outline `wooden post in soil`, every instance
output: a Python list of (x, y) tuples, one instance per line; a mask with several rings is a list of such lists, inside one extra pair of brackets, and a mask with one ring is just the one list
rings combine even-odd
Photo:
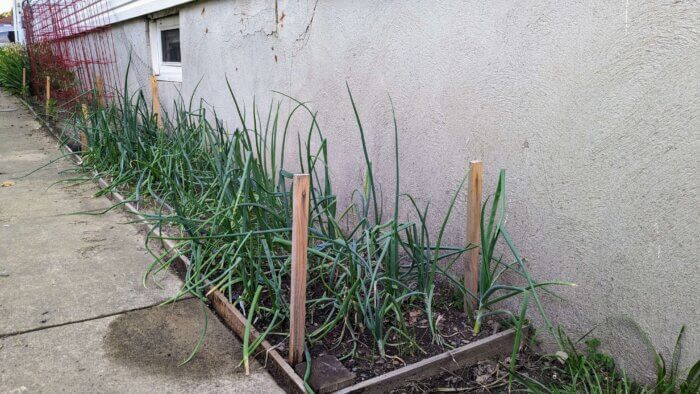
[(292, 235), (290, 316), (289, 362), (293, 366), (301, 362), (303, 358), (304, 348), (305, 331), (307, 267), (308, 231), (309, 199), (309, 190), (310, 178), (308, 174), (298, 174), (293, 176), (293, 212)]
[[(467, 219), (466, 228), (467, 242), (471, 244), (481, 245), (481, 206), (483, 186), (483, 163), (479, 160), (470, 162), (467, 196)], [(464, 280), (466, 289), (478, 297), (478, 287), (480, 260), (480, 247), (469, 249), (466, 253), (465, 274)], [(475, 298), (472, 301), (468, 295), (465, 295), (464, 305), (465, 311), (468, 311), (478, 304)]]
[(150, 79), (150, 83), (152, 99), (152, 108), (154, 113), (156, 117), (156, 121), (159, 128), (162, 126), (161, 114), (161, 109), (158, 94), (158, 90), (157, 77), (153, 74)]
[(22, 86), (21, 90), (22, 96), (26, 96), (27, 95), (26, 80), (26, 67), (23, 67), (22, 72)]
[(98, 106), (102, 106), (104, 105), (103, 100), (103, 83), (101, 75), (97, 75), (96, 78), (96, 84), (97, 102)]
[(46, 83), (45, 90), (46, 88), (45, 95), (45, 115), (47, 116), (49, 115), (50, 101), (51, 90), (50, 85), (50, 76), (46, 76)]
[[(83, 152), (87, 152), (88, 150), (88, 144), (87, 137), (85, 131), (84, 131), (82, 132), (81, 133), (81, 151)], [(81, 105), (83, 117), (87, 128), (89, 119), (88, 109), (86, 103)]]

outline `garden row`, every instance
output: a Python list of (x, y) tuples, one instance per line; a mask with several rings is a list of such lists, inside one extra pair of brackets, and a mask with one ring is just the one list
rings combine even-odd
[[(480, 334), (482, 323), (487, 320), (501, 327), (512, 327), (514, 334), (508, 337), (515, 356), (521, 338), (529, 299), (542, 311), (536, 289), (553, 283), (536, 283), (526, 270), (524, 263), (503, 224), (505, 213), (505, 173), (501, 171), (494, 196), (480, 210), (480, 166), (475, 166), (471, 180), (471, 237), (480, 243), (450, 246), (443, 243), (448, 222), (467, 177), (456, 188), (437, 235), (430, 234), (428, 209), (400, 191), (398, 128), (394, 123), (395, 178), (392, 214), (387, 216), (365, 142), (365, 134), (352, 95), (348, 92), (362, 144), (357, 149), (365, 159), (365, 182), (340, 211), (328, 166), (328, 143), (310, 107), (287, 96), (280, 99), (292, 101), (291, 110), (283, 117), (280, 103), (273, 104), (262, 117), (257, 107), (246, 113), (231, 90), (232, 102), (240, 123), (234, 131), (225, 129), (221, 120), (201, 105), (177, 103), (171, 116), (160, 115), (158, 102), (149, 104), (142, 92), (125, 93), (105, 107), (98, 88), (93, 104), (75, 113), (70, 134), (82, 148), (83, 167), (108, 182), (99, 194), (118, 192), (125, 196), (125, 201), (138, 206), (144, 219), (152, 228), (147, 237), (160, 243), (170, 241), (172, 248), (163, 249), (146, 242), (155, 259), (146, 276), (156, 274), (182, 258), (188, 259), (182, 290), (173, 300), (190, 293), (203, 300), (216, 292), (245, 318), (244, 331), (260, 330), (254, 341), (244, 332), (244, 364), (265, 341), (288, 358), (292, 366), (306, 360), (305, 379), (310, 378), (312, 358), (329, 354), (340, 360), (363, 380), (417, 361), (467, 346), (496, 330)], [(515, 315), (492, 306), (506, 299), (522, 295), (522, 311)], [(453, 274), (453, 265), (461, 266), (466, 259), (474, 264), (464, 279)], [(499, 241), (513, 253), (509, 262), (493, 256)], [(300, 119), (308, 124), (303, 133), (289, 130)], [(521, 277), (522, 285), (502, 282), (506, 275)], [(291, 152), (298, 158), (287, 165)]]

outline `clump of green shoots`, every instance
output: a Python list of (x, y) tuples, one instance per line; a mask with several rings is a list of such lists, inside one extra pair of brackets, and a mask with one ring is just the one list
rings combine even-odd
[[(496, 315), (506, 315), (513, 318), (512, 312), (506, 309), (492, 309), (500, 303), (517, 296), (525, 296), (521, 303), (521, 314), (524, 315), (531, 296), (535, 301), (536, 306), (546, 325), (551, 330), (552, 325), (543, 309), (541, 301), (536, 291), (537, 288), (555, 285), (566, 285), (573, 286), (573, 283), (560, 281), (544, 282), (537, 282), (532, 278), (518, 249), (504, 225), (506, 215), (505, 204), (506, 200), (505, 189), (505, 170), (501, 170), (493, 198), (489, 197), (483, 205), (481, 216), (481, 256), (478, 283), (479, 294), (477, 298), (477, 307), (474, 326), (474, 332), (479, 333), (484, 318)], [(513, 259), (505, 262), (502, 256), (496, 257), (496, 250), (500, 239), (505, 242), (507, 248)], [(513, 275), (525, 283), (518, 285), (503, 281), (503, 274)], [(521, 324), (523, 319), (517, 319)], [(489, 199), (491, 203), (489, 208)]]
[[(183, 287), (173, 300), (189, 293), (204, 300), (209, 292), (219, 290), (248, 317), (250, 323), (263, 322), (261, 338), (254, 343), (246, 343), (246, 358), (267, 335), (287, 335), (289, 312), (289, 283), (291, 255), (291, 177), (294, 172), (310, 173), (309, 263), (307, 317), (323, 316), (320, 323), (307, 333), (307, 342), (312, 345), (335, 331), (336, 346), (349, 342), (354, 346), (344, 357), (355, 357), (361, 333), (370, 332), (379, 355), (385, 356), (389, 347), (394, 352), (421, 350), (405, 320), (409, 310), (422, 309), (426, 314), (434, 341), (442, 345), (433, 308), (437, 278), (463, 296), (466, 292), (463, 284), (448, 271), (466, 250), (477, 245), (445, 246), (443, 242), (448, 222), (464, 181), (456, 189), (435, 241), (431, 238), (427, 206), (421, 210), (413, 197), (401, 194), (399, 180), (398, 126), (394, 119), (395, 196), (393, 216), (384, 219), (382, 198), (365, 141), (365, 133), (349, 87), (350, 103), (357, 122), (366, 167), (364, 185), (354, 194), (361, 198), (340, 212), (328, 165), (328, 142), (321, 130), (315, 114), (306, 104), (284, 95), (292, 105), (286, 115), (281, 111), (282, 102), (273, 102), (263, 114), (255, 104), (246, 112), (229, 86), (239, 125), (232, 131), (225, 128), (215, 112), (211, 113), (201, 102), (196, 107), (175, 101), (172, 116), (165, 116), (161, 128), (141, 91), (129, 96), (125, 85), (123, 95), (106, 108), (94, 107), (87, 120), (77, 115), (74, 122), (76, 134), (86, 132), (89, 148), (83, 155), (84, 166), (111, 182), (99, 195), (119, 190), (134, 204), (149, 204), (145, 219), (162, 231), (151, 231), (145, 244), (155, 259), (143, 280), (165, 269), (182, 254), (190, 259)], [(520, 294), (531, 295), (540, 306), (535, 289), (546, 284), (535, 284), (503, 226), (505, 173), (501, 173), (489, 220), (483, 219), (483, 254), (479, 304), (475, 319), (476, 331), (486, 315), (505, 314), (523, 323), (524, 313), (517, 317), (503, 310), (490, 310), (495, 303)], [(516, 257), (513, 263), (505, 264), (492, 257), (497, 238), (504, 238)], [(503, 273), (514, 270), (528, 280), (522, 287), (499, 284)], [(165, 253), (151, 247), (150, 241), (175, 240), (178, 255)], [(290, 165), (289, 144), (296, 144), (297, 159)], [(290, 126), (305, 120), (307, 127), (293, 133)], [(417, 220), (399, 220), (400, 210)]]
[[(653, 352), (656, 369), (656, 382), (646, 385), (636, 382), (618, 367), (613, 357), (601, 351), (601, 341), (595, 338), (586, 338), (590, 332), (577, 340), (573, 340), (560, 328), (556, 331), (562, 349), (553, 356), (543, 356), (542, 358), (548, 361), (542, 371), (542, 376), (537, 378), (518, 371), (511, 371), (511, 376), (524, 388), (530, 392), (539, 393), (584, 393), (657, 394), (696, 394), (700, 389), (700, 360), (696, 361), (683, 376), (679, 366), (682, 339), (685, 331), (685, 325), (680, 330), (671, 358), (670, 366), (653, 347), (649, 349)], [(534, 368), (539, 368), (537, 361)]]

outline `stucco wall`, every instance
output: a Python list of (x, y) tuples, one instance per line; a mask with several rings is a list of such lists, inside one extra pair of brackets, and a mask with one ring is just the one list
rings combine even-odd
[[(149, 41), (148, 20), (140, 18), (127, 21), (113, 26), (111, 31), (113, 38), (117, 68), (120, 80), (118, 90), (124, 92), (124, 83), (127, 83), (126, 90), (131, 96), (140, 91), (144, 92), (145, 99), (151, 102), (150, 77), (153, 74)], [(172, 110), (174, 100), (179, 99), (183, 84), (178, 83), (160, 82), (157, 87), (163, 110), (167, 112)]]
[[(700, 8), (695, 1), (660, 1), (518, 2), (278, 1), (276, 18), (274, 1), (202, 1), (181, 9), (183, 84), (161, 84), (161, 102), (172, 100), (178, 87), (187, 96), (201, 79), (197, 97), (204, 97), (226, 120), (233, 121), (234, 110), (222, 78), (228, 74), (239, 96), (250, 103), (254, 95), (265, 104), (277, 89), (303, 100), (309, 100), (330, 143), (331, 166), (341, 197), (361, 186), (363, 166), (358, 135), (345, 89), (347, 80), (358, 103), (378, 177), (388, 190), (393, 183), (391, 116), (388, 95), (393, 98), (400, 132), (402, 189), (433, 205), (439, 217), (471, 159), (483, 159), (486, 169), (486, 190), (492, 190), (498, 169), (507, 168), (508, 210), (507, 225), (538, 279), (569, 279), (579, 286), (560, 290), (567, 302), (548, 301), (547, 308), (554, 320), (577, 334), (605, 322), (595, 333), (632, 370), (650, 372), (649, 353), (627, 319), (638, 323), (662, 352), (668, 356), (680, 326), (687, 325), (684, 364), (700, 356), (699, 230), (700, 76)], [(131, 43), (148, 66), (146, 22), (139, 20), (114, 27), (121, 52)], [(458, 218), (452, 227), (452, 242), (463, 241), (462, 223)], [(133, 82), (146, 87), (148, 67)], [(463, 219), (465, 207), (461, 202), (454, 217)]]

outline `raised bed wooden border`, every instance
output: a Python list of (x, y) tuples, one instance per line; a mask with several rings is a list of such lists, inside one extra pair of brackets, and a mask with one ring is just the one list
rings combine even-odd
[[(515, 330), (511, 328), (452, 350), (434, 356), (361, 382), (336, 392), (336, 394), (367, 392), (384, 392), (413, 380), (431, 377), (444, 372), (449, 372), (472, 365), (480, 361), (493, 357), (509, 354), (512, 350), (516, 334)], [(528, 332), (528, 327), (523, 327), (524, 333)]]
[[(358, 383), (335, 392), (337, 394), (368, 392), (383, 392), (411, 381), (429, 377), (463, 368), (492, 357), (509, 355), (513, 348), (516, 332), (511, 328), (452, 350), (437, 355)], [(268, 359), (272, 361), (272, 372), (287, 384), (287, 389), (294, 393), (306, 393), (305, 383), (285, 358), (265, 339), (260, 345), (264, 351), (257, 354), (266, 367)], [(244, 336), (247, 319), (232, 305), (221, 291), (207, 292), (207, 298), (225, 325), (230, 329), (242, 340)], [(123, 205), (124, 209), (136, 216), (140, 222), (137, 224), (148, 231), (154, 231), (154, 226), (147, 222), (138, 209), (129, 202), (118, 192), (110, 192), (107, 196)], [(18, 99), (44, 124), (52, 136), (60, 143), (60, 139), (49, 123), (44, 121), (26, 100)], [(172, 240), (162, 239), (163, 245), (167, 252), (173, 253), (177, 250)], [(249, 342), (255, 341), (261, 334), (251, 326)], [(106, 188), (110, 185), (99, 176), (96, 181), (101, 188)], [(186, 267), (191, 261), (185, 256), (179, 255), (180, 263)], [(76, 155), (72, 158), (78, 165), (82, 165), (82, 159)], [(68, 145), (62, 145), (68, 152), (75, 153)], [(523, 327), (525, 336), (529, 335), (529, 327)], [(155, 234), (161, 235), (156, 229)]]

